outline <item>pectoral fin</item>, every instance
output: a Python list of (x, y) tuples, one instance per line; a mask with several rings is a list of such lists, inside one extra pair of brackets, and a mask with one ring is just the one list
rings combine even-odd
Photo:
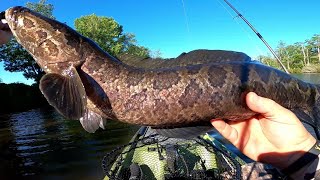
[(40, 89), (43, 94), (49, 103), (51, 105), (60, 113), (67, 118), (74, 119), (78, 120), (85, 115), (86, 111), (86, 106), (87, 98), (86, 93), (80, 78), (75, 68), (72, 67), (64, 76), (59, 74), (49, 73), (43, 76), (40, 81)]

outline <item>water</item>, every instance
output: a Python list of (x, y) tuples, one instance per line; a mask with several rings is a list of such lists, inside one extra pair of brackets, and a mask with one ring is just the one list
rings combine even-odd
[(313, 83), (316, 84), (320, 84), (320, 74), (318, 73), (311, 73), (307, 74), (294, 74), (292, 75), (298, 78), (307, 82)]
[[(101, 161), (105, 153), (120, 145), (127, 143), (138, 128), (114, 122), (108, 123), (108, 129), (104, 131), (100, 130), (94, 134), (90, 134), (84, 131), (78, 121), (65, 120), (52, 109), (36, 109), (25, 112), (4, 115), (0, 115), (0, 180), (11, 179), (69, 179), (102, 179), (104, 176), (101, 166)], [(320, 83), (320, 74), (305, 74), (303, 75), (294, 75), (309, 82)], [(229, 148), (235, 150), (233, 146), (228, 145)]]
[(65, 120), (52, 109), (35, 109), (26, 112), (4, 115), (0, 115), (0, 179), (14, 179), (18, 178), (23, 179), (102, 179), (104, 176), (101, 166), (101, 161), (105, 153), (120, 145), (127, 143), (138, 128), (113, 122), (109, 123), (109, 128), (104, 131), (101, 130), (93, 134), (85, 132), (78, 121)]

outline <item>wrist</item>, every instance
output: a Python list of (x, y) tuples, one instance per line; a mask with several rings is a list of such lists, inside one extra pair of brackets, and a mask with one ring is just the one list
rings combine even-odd
[(309, 176), (312, 176), (312, 173), (316, 173), (314, 172), (319, 169), (318, 164), (319, 160), (320, 148), (320, 142), (316, 142), (310, 149), (301, 156), (299, 155), (300, 157), (287, 167), (282, 169), (281, 171), (285, 174), (291, 177), (305, 177), (303, 176), (309, 174)]
[(279, 162), (275, 164), (273, 164), (275, 168), (276, 167), (281, 170), (285, 169), (291, 165), (295, 162), (300, 158), (304, 156), (309, 151), (314, 147), (317, 142), (317, 141), (313, 136), (309, 136), (311, 137), (304, 141), (304, 145), (302, 146), (298, 146), (297, 145), (296, 150), (290, 150), (290, 152), (286, 153), (282, 156), (284, 158), (279, 157)]
[(320, 169), (319, 160), (319, 155), (318, 158), (317, 158), (308, 164), (307, 164), (302, 168), (296, 172), (292, 173), (293, 174), (287, 175), (292, 179), (313, 179), (315, 176), (316, 172)]
[(288, 154), (284, 160), (283, 160), (279, 163), (275, 165), (274, 166), (281, 170), (285, 169), (291, 165), (295, 162), (300, 158), (304, 156), (310, 148), (308, 150), (302, 151), (297, 151), (288, 153)]

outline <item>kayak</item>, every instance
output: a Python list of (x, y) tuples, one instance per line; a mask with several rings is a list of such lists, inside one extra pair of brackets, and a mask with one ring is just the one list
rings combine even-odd
[(128, 144), (118, 147), (105, 155), (102, 161), (102, 167), (106, 175), (104, 179), (107, 180), (112, 179), (128, 179), (132, 180), (149, 179), (155, 179), (159, 180), (166, 179), (241, 179), (241, 166), (246, 163), (246, 162), (236, 155), (226, 149), (226, 147), (207, 134), (195, 138), (189, 139), (168, 138), (157, 134), (152, 128), (142, 126), (133, 137)]

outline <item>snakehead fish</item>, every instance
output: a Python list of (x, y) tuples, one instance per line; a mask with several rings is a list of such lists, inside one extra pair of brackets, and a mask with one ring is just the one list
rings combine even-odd
[(243, 53), (230, 51), (212, 50), (198, 50), (183, 54), (174, 59), (165, 60), (157, 60), (143, 59), (139, 61), (135, 58), (126, 57), (128, 63), (123, 62), (100, 49), (93, 41), (81, 35), (65, 24), (43, 16), (24, 7), (13, 7), (5, 11), (5, 18), (16, 39), (33, 57), (46, 73), (40, 81), (40, 89), (47, 100), (58, 112), (67, 118), (79, 120), (87, 132), (94, 132), (100, 127), (104, 128), (106, 119), (113, 119), (132, 124), (152, 126), (165, 136), (186, 137), (190, 134), (194, 135), (211, 128), (210, 120), (214, 118), (220, 118), (233, 121), (246, 119), (256, 115), (245, 104), (244, 98), (247, 92), (252, 91), (260, 95), (271, 99), (294, 112), (301, 120), (311, 125), (318, 133), (319, 105), (320, 100), (319, 91), (319, 86), (301, 81), (281, 71), (253, 61)]

